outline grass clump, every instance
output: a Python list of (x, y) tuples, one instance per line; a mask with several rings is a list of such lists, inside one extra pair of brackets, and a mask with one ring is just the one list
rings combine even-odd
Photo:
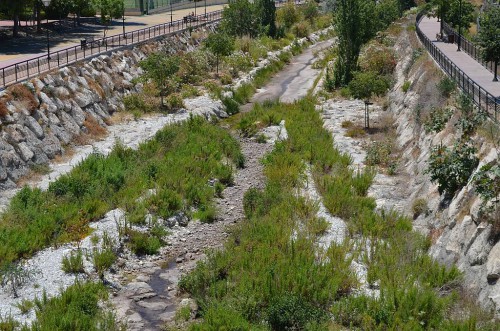
[[(35, 305), (35, 303), (33, 301), (25, 299), (22, 299), (20, 302), (15, 305), (21, 312), (21, 314), (27, 314)], [(3, 329), (0, 327), (1, 330), (5, 330)]]
[(72, 252), (68, 255), (64, 256), (62, 262), (62, 270), (67, 273), (71, 273), (75, 274), (78, 273), (82, 273), (86, 270), (84, 270), (83, 260), (83, 256), (82, 252), (79, 250), (76, 252)]
[(47, 330), (60, 331), (64, 330), (85, 331), (116, 331), (121, 330), (120, 324), (116, 321), (113, 313), (105, 311), (99, 307), (98, 303), (107, 299), (107, 290), (102, 284), (87, 282), (89, 283), (76, 283), (65, 290), (58, 296), (48, 299), (46, 295), (41, 298), (35, 300), (36, 319), (31, 326), (23, 328), (26, 330), (36, 331), (37, 330)]
[(412, 208), (413, 218), (415, 219), (419, 217), (421, 215), (427, 215), (427, 214), (429, 211), (429, 209), (427, 201), (423, 198), (419, 198), (413, 201)]

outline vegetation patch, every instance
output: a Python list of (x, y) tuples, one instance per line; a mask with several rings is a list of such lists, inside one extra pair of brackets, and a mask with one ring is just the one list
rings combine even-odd
[[(88, 224), (103, 217), (106, 212), (117, 207), (124, 208), (129, 215), (136, 215), (134, 222), (143, 223), (147, 212), (162, 217), (168, 217), (178, 212), (183, 211), (189, 214), (192, 208), (203, 210), (211, 207), (215, 191), (207, 184), (210, 179), (217, 179), (225, 185), (229, 185), (234, 167), (242, 167), (244, 162), (238, 143), (226, 132), (197, 117), (192, 117), (187, 122), (170, 126), (158, 132), (154, 139), (141, 145), (138, 150), (129, 149), (117, 144), (112, 152), (107, 156), (95, 153), (91, 155), (69, 173), (52, 182), (46, 192), (36, 188), (24, 187), (12, 200), (9, 208), (1, 215), (0, 228), (0, 260), (2, 264), (26, 257), (47, 246), (80, 239), (89, 234)], [(157, 193), (142, 201), (137, 200), (151, 189)]]
[[(207, 261), (199, 263), (194, 271), (181, 279), (180, 287), (191, 294), (199, 303), (203, 320), (191, 326), (191, 330), (223, 329), (322, 330), (343, 328), (376, 329), (404, 329), (408, 324), (413, 331), (446, 326), (450, 329), (480, 323), (490, 329), (492, 325), (471, 312), (457, 319), (451, 312), (460, 292), (452, 290), (461, 278), (456, 268), (441, 267), (428, 256), (429, 243), (425, 238), (411, 231), (411, 221), (394, 212), (376, 211), (373, 199), (365, 196), (373, 178), (372, 171), (357, 172), (349, 168), (351, 159), (334, 148), (331, 136), (323, 127), (319, 113), (315, 109), (314, 100), (306, 99), (291, 105), (271, 103), (258, 106), (240, 118), (241, 122), (264, 123), (264, 118), (272, 113), (286, 121), (289, 140), (277, 144), (273, 152), (264, 159), (267, 184), (263, 190), (251, 189), (244, 196), (244, 209), (247, 220), (235, 228), (225, 245), (225, 250), (211, 252)], [(303, 184), (306, 164), (310, 166), (326, 207), (334, 215), (342, 217), (349, 223), (350, 235), (342, 245), (332, 244), (324, 250), (318, 250), (317, 241), (323, 230), (315, 232), (316, 207), (296, 193)], [(368, 268), (368, 284), (380, 289), (378, 298), (362, 294), (351, 295), (358, 285), (350, 268), (351, 260), (358, 255)], [(443, 286), (451, 289), (452, 295), (439, 293)], [(370, 255), (362, 250), (369, 238)]]

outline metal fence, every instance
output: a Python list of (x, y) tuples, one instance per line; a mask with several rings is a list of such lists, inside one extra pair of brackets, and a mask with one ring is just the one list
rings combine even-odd
[(163, 36), (186, 30), (190, 28), (203, 25), (209, 22), (213, 22), (221, 19), (222, 15), (222, 10), (208, 13), (195, 16), (195, 19), (186, 20), (182, 19), (145, 28), (121, 34), (93, 40), (88, 40), (85, 46), (81, 45), (69, 47), (46, 55), (40, 56), (5, 67), (0, 70), (0, 87), (6, 87), (54, 69), (60, 68), (75, 62), (114, 50)]
[[(448, 35), (455, 35), (454, 41), (457, 45), (460, 37), (461, 49), (464, 51), (480, 63), (487, 69), (494, 74), (495, 66), (494, 62), (485, 62), (481, 57), (480, 49), (472, 42), (463, 36), (464, 35), (459, 36), (458, 32), (451, 27), (450, 25), (443, 21), (443, 31)], [(500, 67), (497, 68), (497, 72), (500, 76)]]
[(500, 118), (500, 98), (498, 98), (486, 91), (459, 68), (443, 53), (439, 50), (429, 38), (420, 30), (419, 25), (424, 13), (418, 13), (416, 20), (416, 32), (420, 40), (431, 55), (442, 68), (457, 84), (462, 91), (468, 95), (477, 107), (488, 113), (493, 120), (499, 122)]

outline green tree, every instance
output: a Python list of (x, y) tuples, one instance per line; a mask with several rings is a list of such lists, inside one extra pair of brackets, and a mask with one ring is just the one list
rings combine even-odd
[(376, 13), (378, 24), (377, 30), (381, 30), (384, 29), (388, 26), (394, 21), (401, 15), (401, 2), (398, 0), (381, 0), (376, 7)]
[(91, 0), (96, 10), (100, 11), (101, 19), (101, 23), (105, 25), (104, 36), (106, 38), (106, 33), (113, 19), (121, 18), (123, 14), (124, 10), (124, 0)]
[(478, 43), (481, 48), (481, 56), (484, 61), (491, 61), (495, 63), (494, 74), (493, 81), (498, 81), (497, 73), (498, 71), (498, 64), (500, 61), (500, 7), (491, 7), (480, 16), (480, 22), (481, 28), (478, 33)]
[(335, 5), (335, 18), (334, 23), (336, 31), (338, 35), (338, 56), (335, 63), (334, 72), (334, 81), (336, 87), (348, 84), (352, 79), (354, 71), (356, 71), (358, 64), (358, 60), (365, 33), (363, 26), (363, 10), (362, 8), (364, 0), (338, 0)]
[(234, 48), (234, 40), (230, 36), (225, 33), (219, 33), (214, 33), (209, 35), (205, 42), (206, 47), (216, 56), (216, 71), (218, 75), (219, 63), (220, 57), (227, 56), (233, 52)]
[(257, 3), (257, 9), (261, 20), (260, 22), (261, 26), (266, 30), (266, 34), (274, 38), (276, 35), (277, 30), (276, 25), (276, 9), (274, 0), (259, 0)]
[(19, 35), (20, 18), (21, 14), (25, 11), (27, 7), (31, 6), (33, 4), (33, 0), (15, 0), (11, 1), (0, 1), (0, 12), (5, 14), (5, 16), (12, 19), (14, 24), (13, 25), (13, 37), (18, 37)]
[(175, 90), (175, 82), (174, 75), (178, 72), (180, 64), (180, 59), (176, 56), (169, 56), (159, 53), (152, 53), (147, 59), (140, 62), (140, 66), (144, 71), (143, 79), (153, 81), (159, 90), (161, 99), (161, 105), (163, 108), (164, 102), (164, 97)]
[(293, 24), (297, 23), (300, 19), (300, 14), (295, 5), (291, 3), (289, 3), (279, 9), (277, 15), (277, 17), (279, 24), (287, 30), (291, 28)]
[(258, 16), (255, 4), (250, 2), (247, 0), (237, 0), (230, 3), (223, 11), (221, 27), (224, 32), (232, 36), (237, 36), (241, 37), (247, 35), (255, 38), (259, 33), (260, 20)]
[(349, 82), (348, 87), (351, 92), (352, 96), (358, 99), (370, 99), (374, 95), (380, 96), (386, 93), (390, 86), (390, 80), (383, 76), (377, 74), (377, 73), (369, 71), (370, 72), (358, 72), (354, 73), (354, 78)]
[(435, 16), (437, 16), (441, 23), (440, 26), (440, 32), (442, 35), (443, 31), (443, 24), (447, 14), (450, 8), (450, 1), (448, 0), (432, 0), (427, 4), (431, 7), (429, 8), (434, 8), (434, 12)]
[[(474, 20), (474, 16), (475, 8), (469, 1), (465, 0), (454, 0), (450, 2), (450, 6), (448, 12), (446, 13), (445, 20), (449, 24), (456, 29), (460, 26), (468, 30), (470, 28), (471, 24)], [(460, 8), (460, 1), (461, 3), (462, 8)]]

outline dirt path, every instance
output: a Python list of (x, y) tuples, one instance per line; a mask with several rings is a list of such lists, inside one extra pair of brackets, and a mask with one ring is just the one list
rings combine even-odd
[[(177, 285), (181, 276), (194, 268), (197, 262), (205, 257), (205, 250), (209, 248), (220, 248), (227, 236), (227, 227), (243, 219), (243, 195), (251, 187), (263, 187), (265, 182), (261, 160), (264, 155), (272, 150), (274, 144), (270, 142), (264, 144), (258, 143), (254, 140), (238, 137), (246, 161), (245, 168), (238, 171), (235, 176), (235, 185), (224, 189), (223, 198), (217, 200), (218, 220), (211, 224), (204, 224), (196, 221), (190, 223), (185, 227), (174, 226), (173, 233), (169, 238), (169, 245), (162, 251), (161, 258), (152, 258), (140, 261), (125, 257), (121, 262), (123, 269), (121, 275), (115, 278), (116, 283), (127, 284), (116, 292), (112, 301), (116, 308), (119, 320), (126, 321), (128, 330), (158, 330), (161, 325), (173, 320), (177, 308), (183, 299), (177, 291)], [(318, 51), (331, 45), (330, 41), (318, 43), (310, 47), (303, 53), (293, 58), (290, 64), (253, 97), (251, 103), (244, 106), (244, 110), (249, 110), (255, 102), (279, 98), (285, 102), (291, 102), (305, 96), (320, 72), (312, 68), (312, 64)]]

